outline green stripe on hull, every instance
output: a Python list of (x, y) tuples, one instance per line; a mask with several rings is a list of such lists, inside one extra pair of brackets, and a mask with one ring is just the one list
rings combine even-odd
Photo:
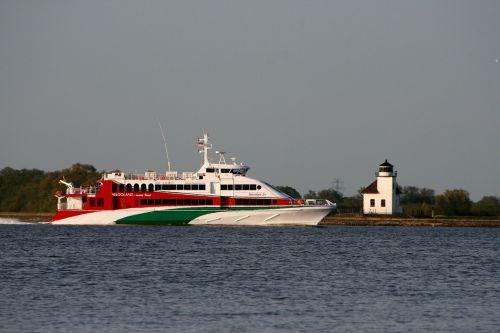
[(116, 224), (130, 224), (153, 225), (186, 225), (192, 220), (203, 215), (221, 211), (219, 208), (212, 208), (209, 207), (205, 208), (186, 208), (162, 210), (153, 211), (134, 215), (123, 218), (116, 221)]
[(230, 207), (222, 209), (218, 207), (197, 207), (181, 208), (151, 211), (151, 212), (137, 214), (122, 218), (114, 223), (118, 224), (156, 225), (186, 225), (191, 221), (203, 215), (225, 211), (246, 210), (258, 210), (277, 209), (290, 208), (294, 206), (268, 206), (264, 207)]

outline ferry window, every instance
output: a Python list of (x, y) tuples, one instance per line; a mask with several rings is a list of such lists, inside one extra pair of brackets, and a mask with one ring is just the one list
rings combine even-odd
[(139, 192), (139, 184), (135, 183), (137, 184), (134, 184), (134, 192)]
[(221, 169), (221, 173), (229, 173), (230, 171), (230, 169)]
[(141, 205), (146, 205), (147, 204), (147, 200), (145, 199), (141, 199), (140, 202)]
[(104, 198), (97, 198), (97, 206), (99, 207), (103, 207), (104, 205)]
[(200, 184), (199, 186), (199, 190), (204, 191), (206, 190), (206, 185), (204, 184)]
[(162, 189), (162, 185), (157, 184), (156, 183), (154, 187), (155, 191), (163, 190)]
[(263, 199), (262, 204), (265, 205), (270, 205), (271, 204), (271, 200), (267, 199)]
[(244, 184), (243, 186), (243, 190), (249, 190), (250, 189), (249, 184)]
[(92, 207), (96, 206), (95, 205), (95, 198), (90, 198), (89, 206), (90, 205)]
[(250, 190), (255, 191), (256, 189), (256, 185), (254, 184), (250, 184)]
[(178, 184), (176, 188), (178, 190), (183, 190), (184, 189), (184, 185), (180, 184)]
[(212, 205), (212, 199), (208, 199), (207, 201), (206, 199), (206, 205)]
[(214, 168), (207, 168), (206, 171), (208, 173), (214, 173)]
[(272, 204), (275, 204), (273, 205), (277, 204), (277, 200), (272, 200)]
[(242, 185), (235, 185), (235, 190), (242, 190)]
[(381, 199), (381, 207), (386, 207), (386, 203), (385, 199)]
[(197, 184), (193, 184), (192, 186), (192, 190), (198, 190), (199, 189), (199, 185)]
[(184, 190), (191, 190), (191, 185), (190, 184), (186, 184), (185, 186), (184, 184)]
[(146, 192), (147, 188), (146, 184), (141, 184), (141, 190), (142, 192)]
[(370, 199), (370, 207), (375, 207), (375, 199)]
[(154, 200), (156, 205), (161, 205), (162, 204), (162, 200), (160, 199), (156, 199)]
[(227, 190), (227, 185), (222, 185), (221, 183), (221, 190)]
[(257, 203), (258, 202), (254, 199), (249, 199), (248, 201), (250, 205), (256, 205)]
[(228, 186), (227, 184), (227, 189), (232, 191), (233, 190), (233, 186), (234, 185), (230, 184)]
[(122, 194), (124, 192), (125, 188), (124, 184), (119, 184), (119, 190)]
[(132, 192), (132, 186), (129, 182), (126, 186), (127, 193), (128, 192)]
[(259, 190), (263, 187), (261, 185), (257, 185), (257, 190)]
[(176, 190), (176, 185), (175, 184), (171, 184), (167, 186), (168, 188), (168, 190)]
[(82, 197), (82, 203), (85, 204), (87, 200), (87, 197)]
[(150, 192), (154, 192), (155, 188), (156, 187), (152, 184), (149, 184), (148, 187), (148, 191)]
[(112, 190), (113, 194), (115, 192), (117, 192), (117, 184), (116, 183), (112, 183)]

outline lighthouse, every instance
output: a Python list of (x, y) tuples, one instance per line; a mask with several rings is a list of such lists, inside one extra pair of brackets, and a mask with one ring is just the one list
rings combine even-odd
[(399, 197), (401, 192), (396, 181), (397, 173), (394, 169), (395, 167), (386, 160), (380, 165), (376, 174), (376, 179), (361, 192), (363, 196), (363, 214), (377, 214), (386, 215), (401, 214), (402, 210), (400, 204), (400, 199)]

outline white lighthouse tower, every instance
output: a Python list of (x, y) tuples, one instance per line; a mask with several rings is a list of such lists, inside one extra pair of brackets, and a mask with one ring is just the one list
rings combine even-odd
[(389, 215), (402, 213), (399, 195), (401, 193), (396, 181), (397, 173), (394, 169), (394, 166), (385, 159), (385, 162), (379, 165), (379, 171), (376, 173), (377, 179), (373, 182), (362, 191), (363, 197), (363, 214), (384, 214)]

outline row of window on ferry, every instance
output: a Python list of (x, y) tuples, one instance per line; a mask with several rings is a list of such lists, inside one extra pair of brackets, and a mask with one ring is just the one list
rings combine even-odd
[[(193, 190), (206, 191), (206, 184), (150, 184), (149, 185), (143, 184), (120, 184), (112, 183), (112, 192), (151, 192), (163, 190), (170, 190), (174, 191), (185, 190)], [(221, 190), (225, 191), (226, 190), (232, 191), (233, 189), (237, 191), (243, 190), (250, 191), (260, 190), (262, 188), (261, 185), (251, 184), (221, 184)]]
[(224, 169), (210, 168), (206, 168), (206, 172), (209, 173), (227, 173), (240, 174), (244, 174), (246, 170), (242, 169)]
[(125, 185), (124, 184), (120, 184), (112, 183), (112, 192), (152, 192), (162, 190), (193, 190), (206, 191), (206, 185), (204, 184), (156, 184), (158, 185), (150, 184), (148, 185), (144, 184), (139, 185), (137, 183), (133, 185), (129, 183)]
[(233, 189), (238, 191), (239, 190), (248, 190), (252, 191), (259, 190), (263, 187), (261, 185), (251, 184), (234, 184), (236, 185), (230, 184), (221, 184), (221, 190), (233, 190)]

